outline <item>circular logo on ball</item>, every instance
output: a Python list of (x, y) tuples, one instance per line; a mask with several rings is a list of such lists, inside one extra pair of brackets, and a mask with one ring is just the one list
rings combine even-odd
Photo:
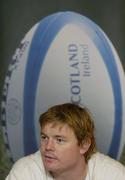
[(5, 142), (8, 148), (10, 158), (14, 160), (14, 161), (20, 157), (35, 152), (39, 147), (39, 125), (38, 121), (40, 114), (47, 110), (50, 106), (67, 102), (77, 103), (88, 107), (94, 117), (96, 128), (95, 136), (97, 141), (97, 145), (100, 151), (110, 155), (114, 158), (119, 159), (123, 150), (125, 134), (125, 123), (123, 118), (125, 114), (125, 80), (123, 70), (118, 55), (111, 42), (102, 30), (93, 22), (89, 19), (79, 14), (72, 12), (64, 12), (62, 13), (56, 13), (45, 18), (34, 26), (26, 35), (17, 49), (13, 57), (7, 73), (3, 90), (2, 112), (3, 130), (5, 137)]
[(7, 111), (6, 117), (8, 121), (8, 123), (10, 123), (12, 125), (16, 125), (21, 119), (21, 110), (19, 102), (18, 103), (17, 99), (11, 99), (9, 100), (8, 101), (8, 102), (6, 106), (6, 110), (7, 108), (6, 113)]

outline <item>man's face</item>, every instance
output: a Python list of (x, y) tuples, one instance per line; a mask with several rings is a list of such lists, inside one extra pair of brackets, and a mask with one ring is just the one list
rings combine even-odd
[(53, 172), (61, 173), (67, 171), (73, 170), (79, 166), (84, 159), (83, 153), (84, 154), (83, 150), (79, 145), (78, 147), (78, 142), (75, 135), (73, 131), (69, 126), (65, 124), (61, 125), (58, 124), (55, 126), (54, 127), (52, 123), (47, 123), (41, 130), (41, 152), (43, 160), (44, 165), (47, 170)]

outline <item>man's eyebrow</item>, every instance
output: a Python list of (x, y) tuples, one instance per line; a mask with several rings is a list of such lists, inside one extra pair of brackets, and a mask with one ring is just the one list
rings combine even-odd
[(39, 133), (42, 135), (48, 136), (44, 133), (42, 132)]
[[(52, 137), (58, 138), (62, 138), (66, 139), (66, 136), (62, 135), (57, 135), (59, 134), (55, 135)], [(42, 132), (39, 133), (42, 135), (44, 135), (48, 137), (48, 135)]]
[(62, 135), (55, 135), (54, 137), (58, 138), (62, 138), (66, 139), (66, 136)]

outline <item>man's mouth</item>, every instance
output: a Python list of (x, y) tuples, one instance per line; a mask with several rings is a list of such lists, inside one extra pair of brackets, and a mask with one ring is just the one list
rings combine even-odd
[(44, 157), (46, 160), (57, 160), (57, 157), (53, 155), (51, 155), (45, 154)]

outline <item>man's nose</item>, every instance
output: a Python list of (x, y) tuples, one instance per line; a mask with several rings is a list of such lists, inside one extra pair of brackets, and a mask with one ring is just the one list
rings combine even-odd
[(55, 148), (55, 144), (53, 139), (48, 139), (47, 143), (46, 144), (46, 150), (54, 150)]

